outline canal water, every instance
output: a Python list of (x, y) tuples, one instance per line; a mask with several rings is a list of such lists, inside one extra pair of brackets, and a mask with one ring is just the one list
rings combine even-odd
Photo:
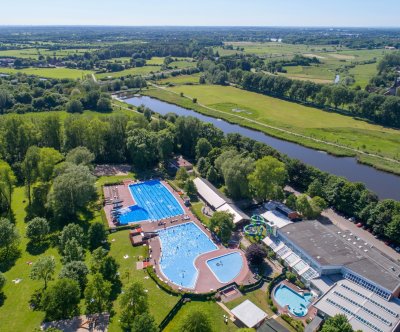
[(204, 115), (193, 111), (146, 96), (124, 99), (126, 103), (136, 106), (144, 105), (154, 111), (163, 115), (170, 113), (174, 113), (180, 116), (193, 116), (205, 122), (211, 123), (220, 129), (225, 133), (238, 133), (247, 137), (266, 144), (287, 155), (292, 158), (298, 159), (323, 171), (344, 177), (353, 182), (361, 182), (365, 184), (367, 188), (376, 193), (381, 199), (390, 198), (400, 200), (400, 176), (377, 170), (369, 166), (357, 163), (356, 159), (352, 157), (336, 157), (323, 152), (302, 146), (298, 144), (272, 137), (260, 132), (227, 122), (223, 120)]

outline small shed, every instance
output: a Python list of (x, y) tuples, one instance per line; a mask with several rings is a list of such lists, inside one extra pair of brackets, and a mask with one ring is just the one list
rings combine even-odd
[(249, 300), (248, 299), (230, 311), (235, 317), (237, 319), (244, 324), (247, 328), (256, 328), (262, 325), (262, 324), (268, 317), (266, 313)]

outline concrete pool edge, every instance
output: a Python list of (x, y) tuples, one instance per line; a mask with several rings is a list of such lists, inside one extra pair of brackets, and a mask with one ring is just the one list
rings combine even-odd
[(216, 251), (220, 249), (218, 246), (194, 221), (188, 221), (177, 225), (173, 225), (157, 231), (158, 233), (168, 229), (176, 228), (177, 227), (181, 227), (188, 224), (192, 224), (196, 226), (212, 243), (215, 247), (215, 249), (213, 250), (208, 251), (196, 256), (193, 260), (192, 262), (193, 266), (196, 271), (196, 279), (194, 283), (193, 287), (184, 287), (174, 282), (164, 274), (163, 270), (161, 267), (162, 251), (163, 253), (162, 246), (162, 242), (160, 237), (158, 237), (158, 238), (160, 245), (160, 255), (158, 259), (159, 268), (160, 272), (162, 275), (164, 277), (170, 282), (179, 288), (192, 290), (196, 289), (196, 287), (200, 273), (200, 272), (195, 263), (199, 257)]
[[(206, 260), (206, 265), (213, 274), (218, 281), (222, 284), (228, 284), (230, 283), (238, 277), (244, 266), (246, 262), (245, 258), (244, 260), (244, 255), (239, 251), (233, 251), (229, 253), (227, 253), (219, 256), (213, 257), (215, 258), (210, 258)], [(221, 281), (214, 271), (208, 263), (213, 260), (228, 256), (235, 254), (239, 254), (239, 255), (241, 258), (241, 262), (242, 264), (237, 274), (232, 278), (228, 281), (225, 282)]]

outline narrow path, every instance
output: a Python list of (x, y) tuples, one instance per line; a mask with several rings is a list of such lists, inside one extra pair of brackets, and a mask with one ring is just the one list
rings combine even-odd
[[(378, 155), (359, 150), (342, 145), (322, 140), (301, 134), (296, 133), (288, 130), (266, 124), (259, 121), (250, 119), (236, 114), (233, 114), (223, 111), (212, 108), (198, 102), (197, 101), (197, 105), (198, 105), (213, 112), (221, 113), (222, 114), (227, 115), (238, 118), (245, 121), (259, 125), (263, 127), (275, 130), (298, 137), (310, 140), (319, 143), (321, 143), (332, 146), (350, 151), (354, 153), (372, 157), (383, 160), (395, 163), (400, 165), (400, 161), (391, 158)], [(178, 93), (167, 89), (167, 88), (159, 86), (151, 82), (150, 85), (158, 89), (166, 91), (174, 94), (179, 95)], [(184, 97), (193, 101), (193, 97), (184, 95)]]

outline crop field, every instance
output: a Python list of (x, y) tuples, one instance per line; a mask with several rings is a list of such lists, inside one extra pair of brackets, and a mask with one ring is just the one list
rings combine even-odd
[(146, 61), (147, 64), (150, 65), (159, 65), (159, 66), (163, 65), (164, 61), (165, 58), (163, 57), (152, 57), (152, 59)]
[[(184, 86), (168, 87), (167, 90), (177, 94), (173, 95), (159, 90), (152, 90), (147, 94), (175, 103), (182, 104), (180, 97), (176, 95), (182, 92), (189, 97), (196, 97), (199, 104), (224, 112), (222, 113), (203, 108), (198, 105), (194, 106), (198, 111), (257, 129), (278, 137), (297, 142), (306, 146), (331, 152), (339, 155), (344, 152), (323, 143), (317, 143), (307, 139), (303, 139), (249, 122), (237, 117), (237, 115), (292, 132), (359, 150), (395, 159), (400, 160), (400, 152), (398, 148), (400, 141), (400, 131), (376, 125), (344, 115), (332, 113), (271, 97), (230, 87), (207, 85), (186, 85)], [(399, 164), (395, 163), (391, 166), (376, 158), (375, 165), (379, 167), (397, 172), (400, 171)], [(239, 114), (232, 110), (239, 109), (244, 111)], [(188, 103), (183, 106), (189, 107), (192, 103)]]
[(4, 50), (0, 50), (0, 57), (12, 57), (29, 59), (38, 59), (39, 55), (48, 56), (64, 57), (71, 54), (80, 54), (93, 51), (93, 49), (86, 49), (82, 48), (72, 49), (52, 50), (44, 48), (24, 48), (26, 49)]
[(181, 69), (185, 68), (196, 67), (196, 62), (189, 61), (185, 60), (180, 60), (178, 61), (170, 62), (169, 67)]
[(88, 75), (90, 75), (94, 72), (85, 70), (78, 69), (60, 68), (61, 67), (53, 68), (34, 68), (30, 67), (30, 68), (19, 69), (7, 68), (0, 68), (0, 73), (7, 74), (12, 74), (23, 73), (29, 75), (33, 75), (45, 78), (66, 79), (81, 79)]
[[(293, 79), (308, 80), (318, 83), (332, 83), (337, 73), (342, 81), (347, 77), (352, 77), (354, 80), (353, 86), (359, 85), (363, 88), (367, 85), (369, 81), (376, 73), (376, 66), (380, 59), (386, 54), (393, 51), (381, 49), (368, 50), (364, 49), (360, 50), (356, 50), (327, 45), (296, 45), (274, 42), (265, 43), (247, 42), (230, 42), (226, 45), (232, 45), (235, 50), (227, 50), (220, 47), (215, 48), (221, 56), (234, 54), (238, 53), (253, 54), (264, 58), (266, 63), (270, 61), (284, 59), (290, 59), (296, 54), (300, 54), (307, 57), (317, 57), (322, 63), (310, 66), (305, 66), (285, 67), (287, 73), (281, 73), (279, 74)], [(365, 64), (359, 62), (375, 60), (375, 63)], [(351, 65), (355, 65), (355, 67), (349, 69), (345, 67)]]

